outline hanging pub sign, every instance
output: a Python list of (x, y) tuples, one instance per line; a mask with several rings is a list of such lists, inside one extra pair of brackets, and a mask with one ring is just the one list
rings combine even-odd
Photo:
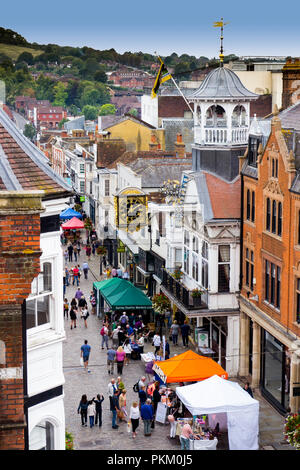
[(139, 231), (140, 229), (148, 224), (148, 219), (147, 215), (148, 209), (148, 203), (147, 196), (144, 192), (137, 188), (129, 188), (120, 191), (114, 198), (115, 210), (116, 227), (130, 232)]
[(119, 253), (124, 253), (125, 251), (125, 247), (124, 243), (120, 240), (118, 240), (118, 244), (117, 251)]

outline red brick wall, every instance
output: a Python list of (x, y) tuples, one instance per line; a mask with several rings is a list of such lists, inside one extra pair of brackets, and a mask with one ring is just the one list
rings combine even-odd
[[(5, 346), (4, 353), (0, 356), (4, 362), (0, 364), (0, 372), (2, 377), (0, 391), (0, 450), (24, 450), (24, 429), (26, 425), (24, 415), (23, 359), (22, 312), (22, 301), (27, 298), (31, 290), (31, 282), (38, 274), (40, 270), (40, 213), (38, 212), (39, 198), (35, 200), (31, 198), (7, 199), (7, 203), (10, 207), (11, 212), (5, 214), (4, 198), (1, 194), (0, 199), (0, 287), (1, 291), (0, 302), (0, 340)], [(20, 213), (25, 200), (27, 207)], [(15, 209), (16, 213), (12, 212), (12, 205)], [(20, 372), (15, 374), (15, 367)], [(35, 206), (33, 211), (31, 206)]]

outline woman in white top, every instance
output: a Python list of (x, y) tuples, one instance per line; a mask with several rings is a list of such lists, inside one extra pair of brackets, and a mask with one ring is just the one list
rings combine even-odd
[(139, 425), (140, 413), (139, 407), (137, 402), (133, 402), (133, 403), (130, 409), (130, 413), (129, 417), (131, 421), (132, 429), (132, 437), (135, 438), (136, 436), (136, 430)]
[(159, 351), (161, 343), (161, 339), (159, 335), (157, 334), (155, 334), (153, 338), (153, 346), (155, 347), (155, 351), (154, 354), (157, 354), (158, 350)]
[(124, 366), (125, 365), (129, 364), (130, 361), (129, 360), (131, 356), (132, 348), (130, 343), (128, 339), (127, 339), (124, 344), (123, 347), (124, 351), (126, 354), (124, 362)]
[(96, 409), (95, 404), (93, 401), (90, 401), (88, 407), (87, 413), (89, 417), (90, 427), (91, 429), (94, 425), (94, 421), (96, 413)]

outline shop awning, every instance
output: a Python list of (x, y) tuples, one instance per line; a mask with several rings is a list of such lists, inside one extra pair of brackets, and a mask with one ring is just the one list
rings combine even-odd
[(61, 225), (61, 226), (64, 230), (69, 229), (69, 230), (76, 229), (80, 229), (84, 228), (84, 224), (82, 221), (75, 217), (72, 218), (72, 219), (68, 221)]
[(152, 309), (152, 302), (142, 291), (133, 285), (130, 281), (118, 278), (113, 278), (98, 282), (94, 282), (93, 287), (100, 292), (101, 295), (112, 310), (117, 310)]
[(70, 219), (74, 217), (82, 219), (82, 215), (78, 212), (72, 209), (73, 208), (68, 208), (61, 213), (59, 217), (64, 220), (66, 219)]
[(153, 370), (164, 383), (194, 382), (204, 380), (214, 375), (217, 375), (224, 379), (228, 379), (228, 373), (216, 362), (213, 359), (198, 355), (198, 354), (190, 350), (189, 350), (179, 355), (177, 355), (165, 361), (158, 361), (154, 363)]

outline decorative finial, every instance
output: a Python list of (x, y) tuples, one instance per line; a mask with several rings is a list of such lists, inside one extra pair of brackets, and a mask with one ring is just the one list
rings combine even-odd
[(220, 60), (220, 66), (223, 67), (224, 56), (223, 51), (223, 27), (228, 24), (228, 22), (226, 23), (223, 22), (223, 18), (221, 18), (221, 21), (217, 22), (215, 22), (213, 26), (215, 27), (219, 27), (221, 28), (220, 43), (220, 52), (219, 56)]

